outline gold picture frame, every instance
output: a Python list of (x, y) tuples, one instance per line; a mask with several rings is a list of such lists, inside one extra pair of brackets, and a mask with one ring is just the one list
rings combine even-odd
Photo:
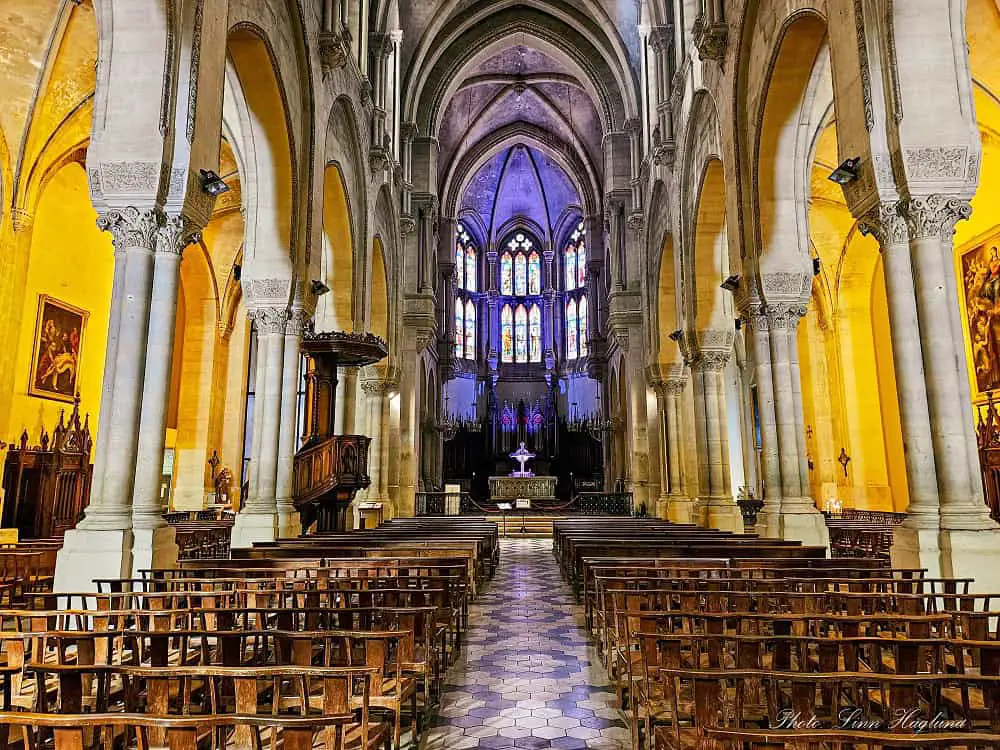
[(72, 403), (79, 391), (79, 369), (83, 348), (83, 342), (89, 312), (45, 294), (40, 294), (39, 299), (28, 388), (28, 395)]

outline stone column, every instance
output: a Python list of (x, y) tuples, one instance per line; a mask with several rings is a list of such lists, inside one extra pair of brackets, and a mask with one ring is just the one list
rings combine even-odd
[(298, 447), (299, 439), (297, 425), (299, 378), (301, 355), (300, 350), (303, 330), (310, 316), (307, 311), (298, 306), (290, 309), (284, 332), (284, 347), (282, 368), (279, 443), (276, 484), (276, 506), (278, 518), (278, 533), (280, 538), (292, 538), (302, 533), (300, 516), (294, 505), (294, 457)]
[(625, 445), (625, 451), (631, 450), (631, 457), (629, 477), (633, 496), (634, 507), (638, 508), (644, 504), (649, 512), (655, 512), (655, 508), (650, 508), (649, 485), (649, 452), (648, 427), (646, 412), (646, 378), (642, 360), (643, 352), (638, 344), (641, 339), (641, 331), (631, 331), (628, 338), (632, 343), (626, 356), (625, 365), (628, 378), (628, 396), (630, 403), (625, 414), (631, 419), (629, 439)]
[(752, 302), (743, 317), (749, 327), (750, 347), (756, 382), (758, 418), (761, 432), (761, 456), (764, 505), (758, 517), (758, 527), (763, 535), (770, 537), (780, 537), (781, 527), (782, 480), (778, 457), (778, 445), (773, 376), (771, 360), (771, 338), (770, 321), (761, 302)]
[(731, 491), (728, 458), (728, 441), (726, 431), (726, 407), (724, 370), (731, 356), (731, 350), (701, 350), (691, 364), (691, 374), (694, 390), (699, 463), (699, 481), (704, 510), (702, 519), (705, 526), (736, 532), (743, 532), (742, 516)]
[(252, 486), (246, 505), (237, 516), (232, 535), (232, 547), (248, 547), (259, 541), (274, 541), (278, 531), (277, 490), (277, 477), (285, 332), (288, 315), (287, 308), (261, 307), (250, 312), (257, 331), (257, 355), (259, 359), (258, 371), (263, 377), (258, 381), (255, 395), (254, 416), (255, 422), (259, 421), (259, 429), (255, 426), (253, 454), (258, 465), (255, 471), (256, 487)]
[(678, 523), (691, 523), (695, 521), (693, 500), (687, 496), (684, 480), (683, 412), (682, 397), (688, 377), (682, 375), (669, 377), (663, 385), (665, 410), (667, 474), (669, 483), (667, 518)]
[(162, 468), (165, 442), (166, 416), (171, 379), (181, 254), (184, 248), (198, 237), (192, 233), (184, 216), (169, 217), (159, 234), (154, 260), (153, 283), (139, 428), (132, 515), (133, 535), (133, 575), (138, 576), (141, 570), (157, 567), (171, 567), (176, 564), (178, 552), (173, 529), (166, 524), (163, 515), (166, 509), (161, 494)]
[(97, 494), (93, 492), (84, 518), (76, 528), (66, 533), (63, 548), (57, 558), (55, 588), (62, 591), (80, 591), (93, 588), (93, 578), (128, 577), (132, 571), (132, 528), (131, 507), (137, 460), (139, 422), (143, 388), (153, 275), (153, 259), (163, 215), (154, 210), (127, 207), (102, 214), (98, 220), (98, 227), (112, 233), (116, 249), (116, 278), (121, 264), (121, 277), (116, 279), (115, 291), (119, 293), (117, 305), (113, 304), (110, 332), (117, 330), (117, 340), (108, 350), (114, 349), (114, 365), (108, 372), (114, 383), (106, 388), (100, 416), (107, 418), (99, 425), (99, 431), (106, 434), (98, 440), (104, 456), (95, 460), (101, 471)]

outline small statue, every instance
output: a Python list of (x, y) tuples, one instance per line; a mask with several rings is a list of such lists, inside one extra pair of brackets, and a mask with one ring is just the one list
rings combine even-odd
[(233, 506), (233, 500), (231, 492), (231, 488), (233, 479), (233, 472), (227, 467), (223, 467), (217, 474), (215, 478), (215, 483), (216, 503), (222, 505), (229, 507), (234, 510), (239, 510)]

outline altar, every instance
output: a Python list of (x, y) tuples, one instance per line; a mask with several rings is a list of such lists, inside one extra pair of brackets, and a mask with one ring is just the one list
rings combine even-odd
[(511, 472), (509, 476), (493, 476), (489, 478), (490, 495), (492, 503), (507, 502), (512, 502), (518, 499), (529, 499), (534, 506), (540, 501), (554, 501), (557, 477), (553, 476), (537, 476), (525, 467), (526, 462), (534, 458), (534, 454), (526, 450), (525, 445), (522, 441), (517, 450), (509, 455), (512, 459), (520, 464), (520, 468)]

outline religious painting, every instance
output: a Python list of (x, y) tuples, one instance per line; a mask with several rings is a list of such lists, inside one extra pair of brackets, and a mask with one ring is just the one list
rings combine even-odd
[(89, 312), (45, 295), (39, 295), (39, 301), (28, 393), (33, 396), (69, 402), (73, 401), (79, 389), (78, 374), (83, 336)]
[(982, 393), (1000, 388), (1000, 252), (996, 246), (981, 246), (964, 254), (962, 258), (962, 268), (966, 307), (974, 368), (978, 390)]

